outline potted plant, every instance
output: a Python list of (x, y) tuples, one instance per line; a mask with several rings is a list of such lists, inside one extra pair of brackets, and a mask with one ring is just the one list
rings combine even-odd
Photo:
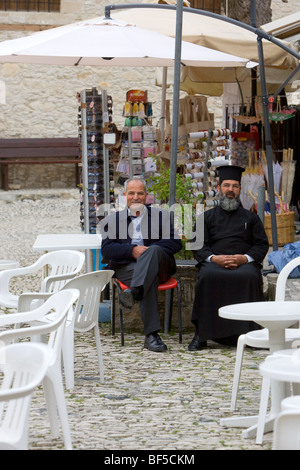
[[(195, 208), (201, 197), (196, 198), (194, 195), (194, 189), (191, 178), (186, 178), (184, 174), (176, 173), (176, 190), (175, 199), (176, 203), (175, 214), (175, 218), (179, 219), (179, 226), (184, 229), (181, 234), (183, 247), (181, 251), (174, 256), (178, 259), (192, 259), (193, 255), (191, 251), (186, 249), (186, 243), (188, 238), (186, 235), (188, 231), (183, 228), (188, 224), (189, 228), (193, 227), (195, 220)], [(169, 198), (170, 176), (170, 168), (167, 168), (165, 162), (159, 158), (155, 157), (158, 169), (158, 174), (152, 175), (146, 180), (150, 191), (154, 194), (155, 198), (162, 205), (168, 205)]]

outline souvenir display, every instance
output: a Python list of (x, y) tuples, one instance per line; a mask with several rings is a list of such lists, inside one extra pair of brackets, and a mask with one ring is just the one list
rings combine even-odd
[[(112, 121), (112, 98), (107, 95), (105, 106), (103, 100), (103, 94), (99, 94), (95, 87), (90, 90), (86, 90), (86, 121), (87, 143), (87, 158), (88, 190), (89, 214), (89, 233), (96, 233), (96, 228), (101, 216), (98, 211), (99, 207), (104, 205), (105, 201), (104, 162), (104, 156), (103, 133), (108, 131), (105, 126), (105, 122), (109, 125)], [(83, 129), (81, 104), (78, 111), (79, 139), (81, 156), (82, 154), (82, 133)], [(84, 224), (83, 191), (81, 188), (80, 221), (82, 230), (84, 230)], [(109, 185), (109, 189), (113, 188), (113, 167), (109, 163), (109, 176), (110, 180)], [(81, 186), (83, 189), (82, 173), (81, 171)], [(80, 103), (80, 94), (77, 94), (78, 99)]]
[(157, 153), (157, 147), (156, 133), (155, 129), (152, 125), (152, 103), (148, 102), (147, 92), (140, 90), (129, 90), (126, 95), (126, 100), (123, 113), (125, 120), (121, 135), (121, 149), (120, 158), (117, 167), (117, 172), (130, 176), (141, 175), (148, 175), (156, 171), (155, 157)]
[(227, 129), (211, 129), (195, 132), (188, 133), (188, 142), (187, 144), (188, 150), (186, 154), (186, 162), (184, 165), (184, 171), (186, 178), (191, 178), (193, 187), (195, 188), (194, 194), (195, 198), (203, 200), (205, 206), (210, 207), (217, 204), (215, 199), (217, 195), (217, 187), (218, 183), (216, 170), (218, 166), (229, 164), (230, 150), (230, 131)]

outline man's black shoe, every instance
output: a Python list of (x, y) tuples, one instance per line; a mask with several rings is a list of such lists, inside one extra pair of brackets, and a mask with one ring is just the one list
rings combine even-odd
[(125, 290), (120, 292), (120, 302), (122, 306), (129, 309), (130, 307), (131, 309), (134, 304), (134, 300), (135, 301), (132, 291), (129, 289), (125, 289)]
[(199, 335), (195, 334), (194, 338), (193, 339), (189, 345), (188, 348), (189, 351), (194, 351), (201, 350), (206, 347), (207, 347), (207, 342), (205, 341), (200, 341), (200, 339)]
[(147, 349), (154, 352), (163, 352), (167, 350), (167, 347), (163, 342), (160, 337), (157, 333), (151, 333), (145, 337), (144, 346)]

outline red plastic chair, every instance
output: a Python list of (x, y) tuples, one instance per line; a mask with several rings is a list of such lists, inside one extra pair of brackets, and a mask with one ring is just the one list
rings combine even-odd
[[(172, 314), (173, 294), (173, 290), (177, 289), (178, 320), (179, 328), (179, 343), (182, 343), (182, 326), (181, 303), (181, 294), (179, 281), (172, 277), (170, 277), (166, 282), (158, 286), (158, 291), (165, 291), (170, 290), (170, 298), (166, 297), (165, 321), (164, 330), (165, 333), (169, 333), (171, 325)], [(112, 293), (112, 317), (111, 321), (112, 329), (112, 335), (116, 334), (115, 333), (115, 292), (117, 288), (118, 295), (119, 315), (120, 321), (121, 345), (124, 346), (124, 337), (123, 314), (122, 307), (120, 303), (120, 291), (130, 288), (116, 278), (113, 278)]]

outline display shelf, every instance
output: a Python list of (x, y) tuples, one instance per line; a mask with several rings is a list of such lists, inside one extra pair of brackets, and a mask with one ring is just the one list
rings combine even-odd
[[(105, 207), (105, 204), (112, 202), (111, 189), (113, 186), (113, 168), (109, 161), (109, 153), (104, 144), (104, 132), (109, 132), (109, 125), (112, 121), (112, 99), (103, 89), (100, 95), (95, 87), (90, 90), (85, 90), (78, 95), (78, 99), (80, 103), (78, 111), (78, 123), (80, 150), (83, 164), (80, 177), (81, 185), (80, 219), (81, 229), (87, 233), (96, 233), (98, 223), (101, 218), (105, 216), (105, 212), (98, 211), (100, 207)], [(85, 158), (82, 157), (84, 152), (86, 153)], [(85, 98), (83, 103), (82, 99), (83, 94)]]
[(186, 178), (191, 178), (193, 187), (195, 188), (194, 193), (195, 198), (201, 198), (207, 207), (211, 207), (218, 204), (215, 199), (218, 194), (217, 189), (218, 184), (217, 175), (217, 167), (221, 165), (225, 165), (229, 163), (230, 151), (230, 130), (226, 129), (209, 129), (201, 131), (188, 133), (187, 139), (188, 139), (186, 159), (186, 163), (183, 165)]
[(158, 147), (155, 128), (151, 125), (152, 111), (152, 104), (148, 100), (147, 92), (140, 90), (129, 90), (126, 94), (126, 100), (123, 113), (124, 121), (124, 126), (121, 133), (121, 147), (120, 158), (117, 167), (117, 171), (128, 177), (139, 176), (147, 176), (157, 170), (153, 156), (157, 155)]

